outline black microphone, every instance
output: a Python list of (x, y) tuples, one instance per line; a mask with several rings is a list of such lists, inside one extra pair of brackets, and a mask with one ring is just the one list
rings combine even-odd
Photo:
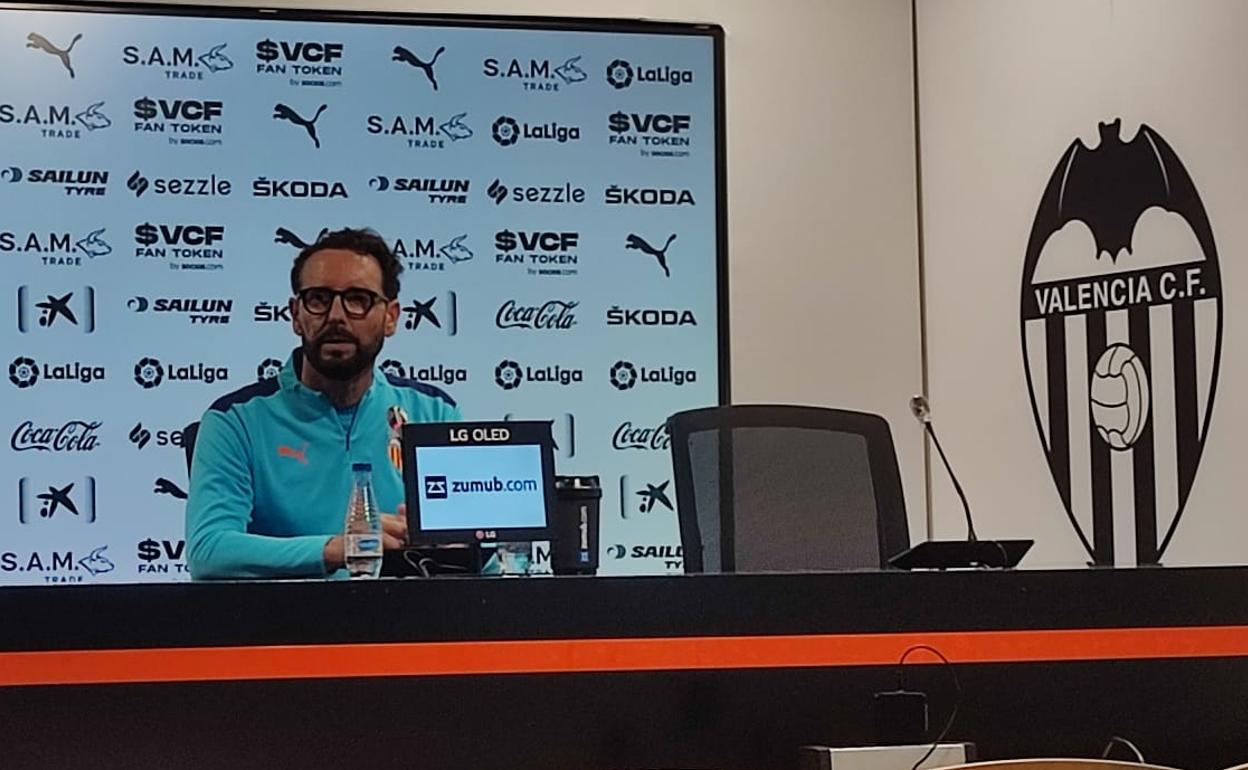
[(926, 432), (933, 442), (962, 505), (966, 521), (969, 541), (974, 542), (978, 540), (974, 527), (972, 515), (966, 495), (944, 452), (942, 447), (932, 426), (930, 414), (930, 405), (926, 397), (922, 395), (915, 395), (910, 398), (910, 409), (915, 418), (923, 425)]
[(902, 569), (1001, 568), (1013, 568), (1033, 545), (1033, 540), (978, 540), (968, 500), (931, 424), (930, 406), (925, 396), (917, 395), (910, 398), (910, 410), (932, 441), (962, 504), (967, 527), (967, 539), (959, 541), (924, 541), (888, 559), (888, 565)]

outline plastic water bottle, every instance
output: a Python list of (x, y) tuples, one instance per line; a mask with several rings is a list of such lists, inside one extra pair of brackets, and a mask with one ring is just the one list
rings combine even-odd
[(382, 562), (383, 552), (382, 524), (371, 483), (371, 463), (352, 463), (353, 482), (346, 515), (344, 542), (345, 563), (351, 578), (378, 578)]

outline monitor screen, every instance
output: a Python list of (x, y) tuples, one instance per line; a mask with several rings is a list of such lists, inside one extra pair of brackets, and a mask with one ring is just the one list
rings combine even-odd
[(502, 446), (450, 446), (418, 447), (414, 453), (419, 481), (420, 524), (422, 532), (545, 528), (547, 512), (541, 450), (540, 445), (506, 445)]

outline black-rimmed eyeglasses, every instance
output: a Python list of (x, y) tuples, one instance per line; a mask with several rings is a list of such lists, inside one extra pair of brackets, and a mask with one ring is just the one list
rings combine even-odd
[(351, 288), (343, 290), (336, 290), (324, 287), (309, 287), (299, 291), (297, 295), (304, 309), (311, 314), (319, 316), (328, 314), (336, 298), (340, 298), (344, 312), (348, 317), (358, 319), (366, 316), (377, 302), (388, 302), (385, 297), (370, 290), (359, 288)]

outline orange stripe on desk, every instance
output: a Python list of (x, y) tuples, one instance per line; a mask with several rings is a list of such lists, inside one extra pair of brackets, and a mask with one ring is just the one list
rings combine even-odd
[[(0, 685), (53, 685), (418, 676), (482, 675), (865, 666), (894, 664), (910, 645), (927, 644), (938, 648), (954, 663), (1013, 663), (1219, 657), (1248, 657), (1248, 626), (1150, 628), (806, 635), (334, 644), (17, 652), (0, 653)], [(930, 653), (918, 652), (909, 657), (908, 664), (939, 662)]]

